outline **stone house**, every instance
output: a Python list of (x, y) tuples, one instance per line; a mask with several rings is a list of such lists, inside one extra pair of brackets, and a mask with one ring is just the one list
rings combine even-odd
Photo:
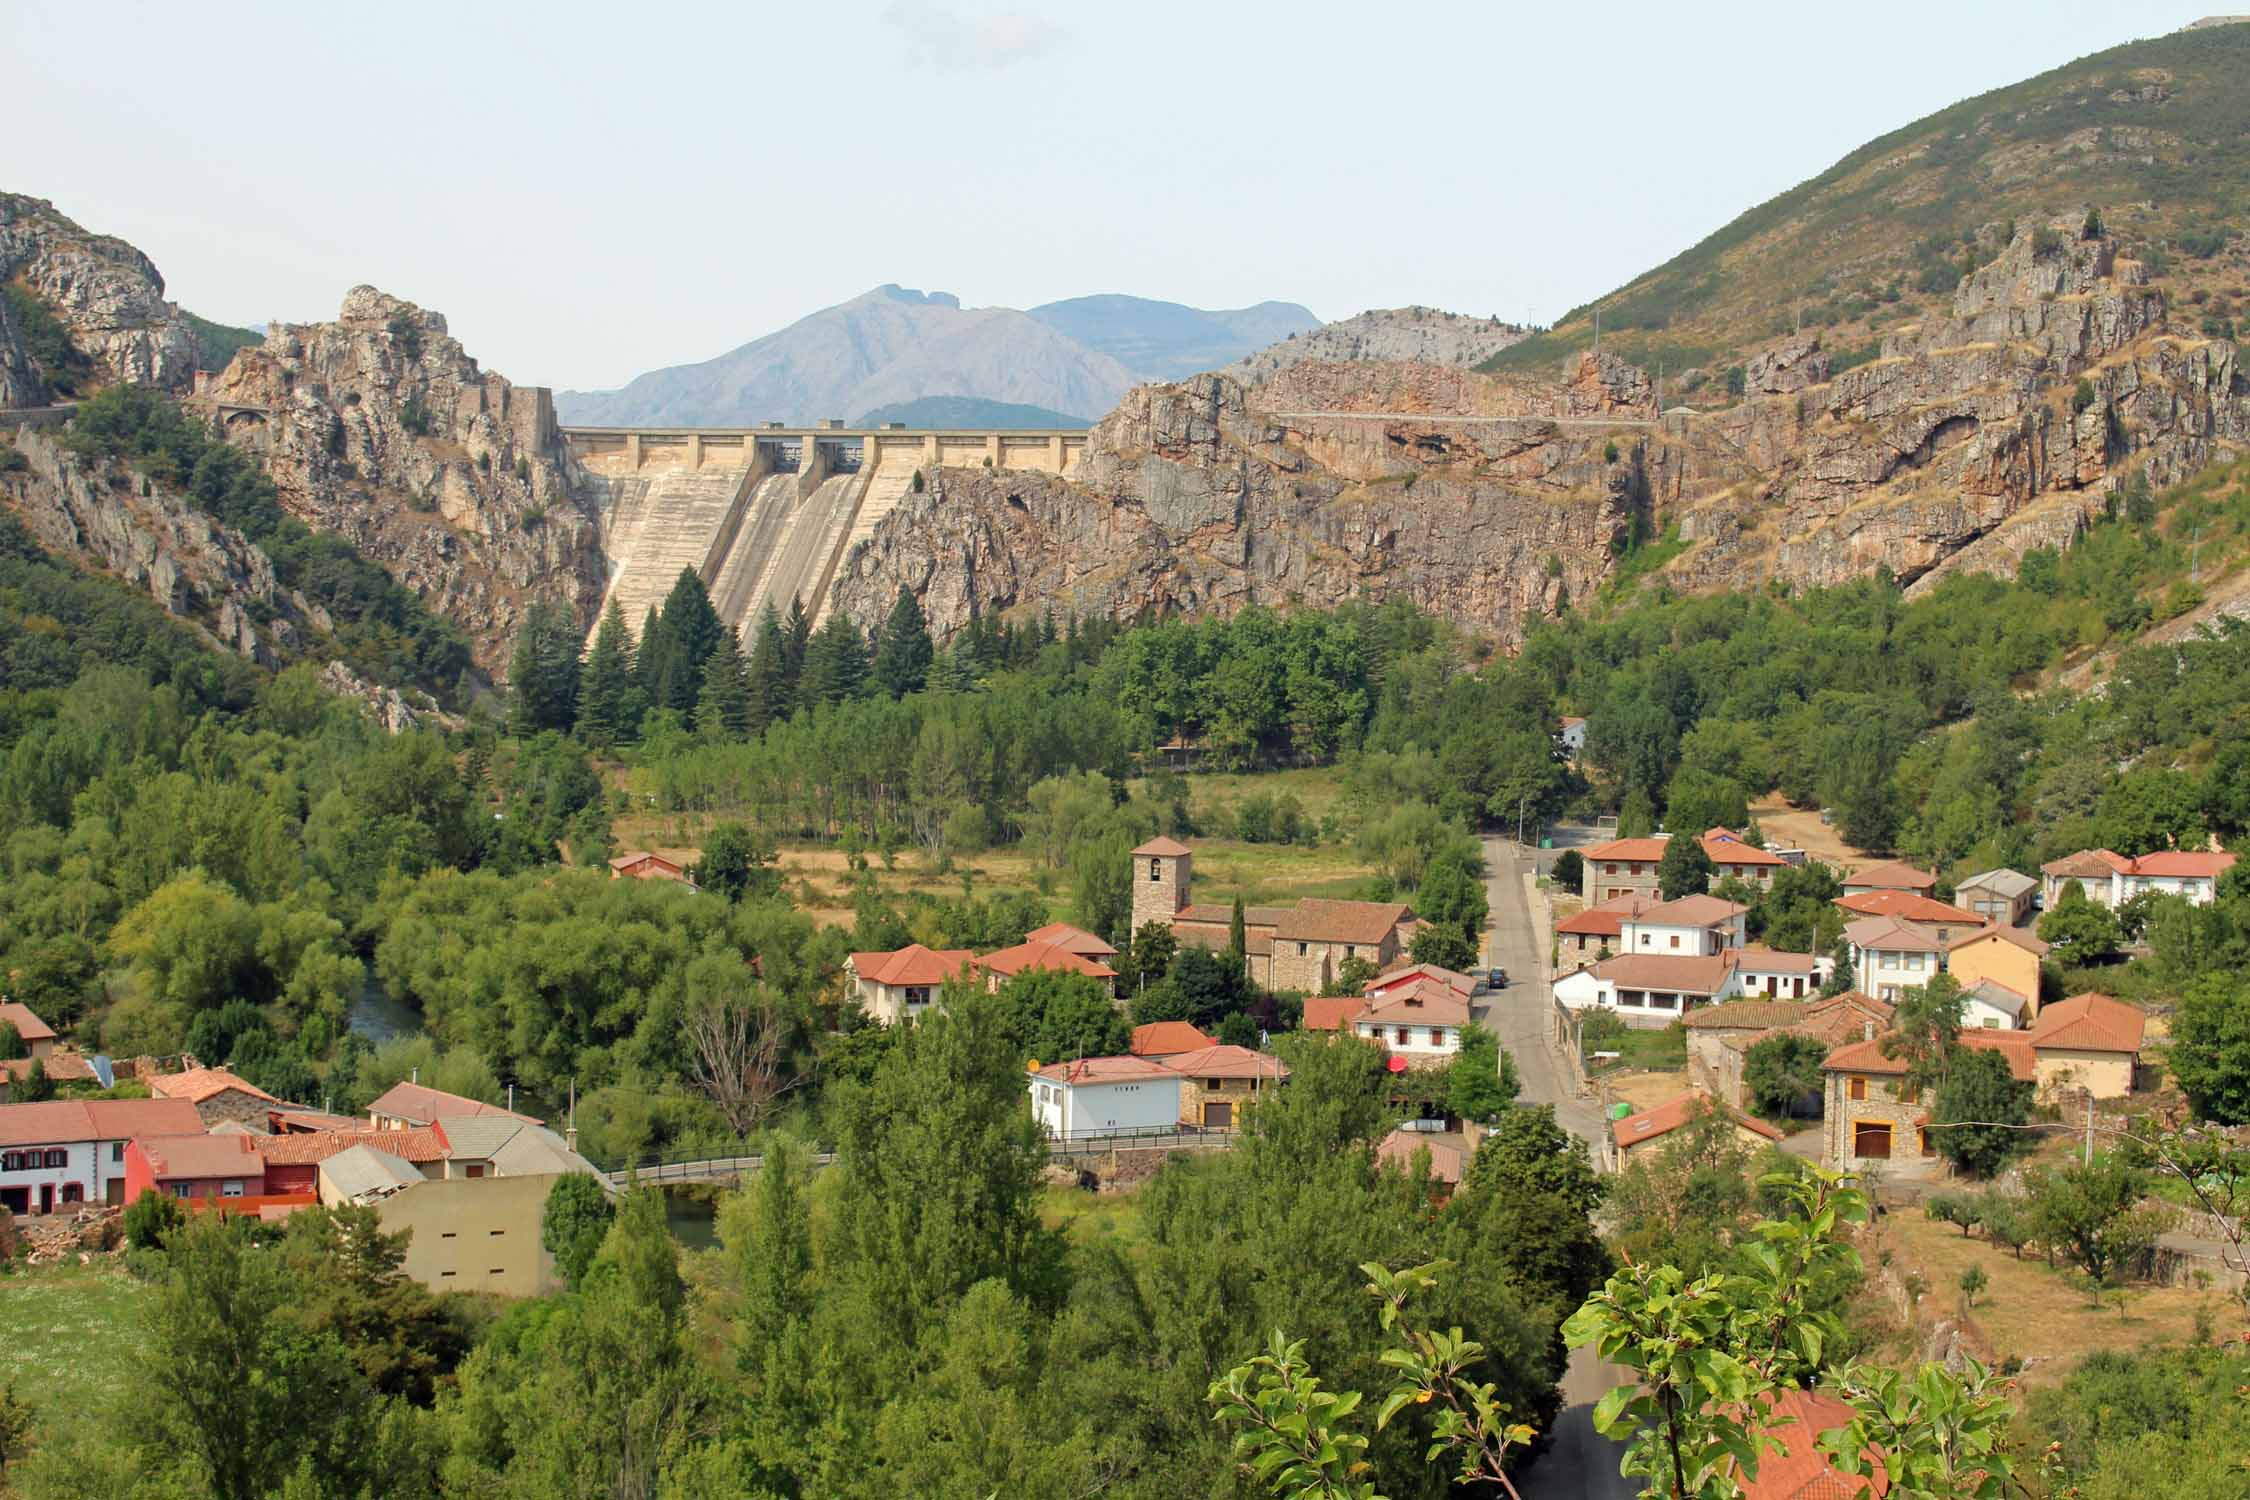
[[(1252, 906), (1244, 910), (1245, 948), (1251, 980), (1265, 988), (1317, 994), (1329, 987), (1344, 960), (1357, 957), (1382, 969), (1395, 965), (1419, 924), (1406, 904), (1307, 899), (1292, 907)], [(1133, 930), (1153, 922), (1167, 927), (1181, 944), (1223, 950), (1231, 941), (1232, 907), (1220, 904), (1197, 904), (1192, 901), (1193, 855), (1186, 845), (1160, 836), (1133, 850)]]
[(1621, 897), (1639, 895), (1655, 900), (1659, 891), (1658, 866), (1663, 856), (1666, 840), (1658, 836), (1614, 840), (1582, 850), (1582, 898), (1591, 906)]
[(177, 1074), (153, 1076), (147, 1080), (152, 1097), (185, 1101), (193, 1105), (206, 1128), (224, 1122), (239, 1123), (263, 1134), (269, 1127), (269, 1113), (284, 1102), (222, 1068), (193, 1068)]
[(1555, 926), (1555, 948), (1558, 967), (1566, 967), (1622, 952), (1623, 921), (1657, 903), (1654, 895), (1628, 894), (1595, 904), (1557, 922)]
[(968, 950), (932, 950), (917, 942), (898, 950), (849, 953), (844, 966), (847, 994), (856, 1000), (867, 1015), (888, 1026), (919, 1016), (936, 1001), (946, 980), (966, 976), (975, 956)]
[(1954, 901), (1981, 916), (1989, 923), (2000, 926), (2023, 926), (2030, 916), (2039, 887), (2038, 881), (2015, 870), (2003, 868), (1979, 873), (1957, 883)]
[(1178, 1102), (1179, 1123), (1207, 1129), (1232, 1129), (1240, 1124), (1243, 1109), (1288, 1078), (1288, 1071), (1278, 1058), (1242, 1047), (1221, 1044), (1169, 1058), (1162, 1064), (1181, 1080)]
[(27, 1058), (45, 1060), (54, 1053), (57, 1040), (56, 1033), (26, 1005), (16, 1002), (0, 1002), (0, 1022), (13, 1026), (25, 1046)]
[[(1829, 1049), (1890, 1026), (1894, 1008), (1855, 991), (1804, 1002), (1753, 999), (1731, 1000), (1693, 1011), (1682, 1022), (1686, 1037), (1690, 1083), (1739, 1109), (1750, 1107), (1743, 1076), (1748, 1049), (1766, 1038), (1783, 1033), (1806, 1036)], [(1808, 1108), (1818, 1101), (1806, 1100)]]
[(1718, 1110), (1730, 1120), (1736, 1137), (1753, 1151), (1783, 1140), (1782, 1131), (1701, 1091), (1689, 1091), (1662, 1104), (1612, 1122), (1607, 1141), (1610, 1171), (1620, 1171), (1643, 1155), (1655, 1155), (1671, 1135), (1708, 1111)]

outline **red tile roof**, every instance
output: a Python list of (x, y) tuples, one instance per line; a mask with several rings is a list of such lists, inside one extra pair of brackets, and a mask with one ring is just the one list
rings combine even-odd
[(175, 1074), (153, 1076), (147, 1080), (152, 1096), (201, 1103), (226, 1092), (238, 1092), (272, 1103), (283, 1103), (279, 1099), (223, 1068), (195, 1068)]
[(1596, 907), (1586, 909), (1557, 923), (1555, 929), (1556, 933), (1600, 937), (1621, 937), (1624, 916), (1620, 913)]
[(973, 959), (977, 967), (1005, 976), (1013, 976), (1023, 972), (1039, 970), (1080, 974), (1099, 979), (1115, 979), (1116, 971), (1104, 964), (1055, 944), (1028, 942)]
[(1202, 1032), (1191, 1023), (1183, 1021), (1165, 1021), (1146, 1024), (1133, 1028), (1128, 1051), (1134, 1056), (1156, 1058), (1198, 1051), (1213, 1045), (1213, 1039)]
[(360, 1127), (357, 1118), (313, 1110), (276, 1110), (268, 1113), (277, 1127), (276, 1132), (355, 1129)]
[(1730, 1460), (1728, 1470), (1739, 1490), (1741, 1500), (1882, 1500), (1891, 1490), (1879, 1458), (1866, 1476), (1848, 1476), (1838, 1471), (1818, 1444), (1821, 1435), (1848, 1426), (1856, 1414), (1847, 1403), (1826, 1394), (1787, 1389), (1768, 1398), (1761, 1430), (1779, 1448), (1761, 1448), (1755, 1479), (1743, 1479)]
[(1933, 890), (1938, 880), (1935, 875), (1902, 862), (1892, 861), (1868, 866), (1846, 877), (1844, 885), (1851, 886), (1919, 891)]
[(1731, 961), (1721, 956), (1688, 956), (1627, 954), (1591, 966), (1596, 977), (1620, 988), (1689, 994), (1716, 995), (1725, 988), (1735, 968)]
[(1837, 897), (1834, 904), (1847, 911), (1866, 916), (1887, 916), (1909, 921), (1949, 925), (1982, 925), (1986, 920), (1983, 916), (1911, 891), (1886, 888)]
[(57, 1034), (27, 1006), (19, 1002), (0, 1002), (0, 1021), (13, 1025), (19, 1036), (25, 1043), (54, 1040)]
[[(2036, 1058), (2031, 1033), (1972, 1028), (1961, 1031), (1958, 1039), (1963, 1045), (2000, 1051), (2007, 1060), (2012, 1075), (2022, 1082), (2036, 1079)], [(1849, 1042), (1832, 1050), (1824, 1062), (1824, 1070), (1829, 1071), (1903, 1076), (1909, 1067), (1905, 1059), (1886, 1055), (1882, 1050), (1883, 1036)]]
[(1844, 925), (1843, 935), (1853, 946), (1880, 951), (1901, 951), (1942, 952), (1946, 948), (1933, 933), (1913, 923), (1890, 917), (1866, 917)]
[(1084, 956), (1105, 959), (1116, 955), (1118, 950), (1097, 935), (1064, 923), (1053, 923), (1026, 934), (1026, 941), (1050, 943), (1067, 948)]
[(1430, 963), (1415, 963), (1380, 975), (1363, 986), (1362, 994), (1374, 996), (1424, 979), (1442, 984), (1463, 995), (1474, 993), (1475, 981), (1468, 975)]
[(1318, 899), (1304, 899), (1276, 924), (1275, 937), (1278, 941), (1311, 941), (1365, 945), (1379, 945), (1414, 914), (1407, 904)]
[(1704, 1108), (1718, 1108), (1738, 1125), (1776, 1142), (1784, 1138), (1779, 1130), (1763, 1121), (1730, 1108), (1701, 1090), (1692, 1090), (1655, 1107), (1613, 1122), (1613, 1136), (1621, 1152), (1659, 1138), (1684, 1125)]
[(1739, 968), (1753, 972), (1811, 976), (1818, 971), (1815, 955), (1771, 949), (1760, 944), (1725, 950), (1725, 956), (1733, 960)]
[(130, 1139), (143, 1134), (194, 1134), (204, 1127), (192, 1104), (183, 1100), (60, 1100), (0, 1105), (0, 1144), (19, 1146)]
[(2056, 877), (2073, 878), (2103, 877), (2126, 870), (2131, 862), (2107, 849), (2077, 851), (2046, 863), (2040, 867), (2043, 874)]
[(1964, 934), (1952, 941), (1948, 952), (1957, 951), (1976, 942), (1994, 940), (2009, 943), (2037, 957), (2043, 957), (2049, 952), (2050, 946), (2030, 931), (2020, 928), (1992, 926)]
[(1278, 1058), (1243, 1047), (1223, 1044), (1216, 1044), (1198, 1051), (1164, 1059), (1162, 1066), (1178, 1076), (1198, 1078), (1267, 1079), (1286, 1079), (1288, 1071)]
[(2190, 851), (2157, 851), (2136, 858), (2129, 862), (2125, 872), (2130, 875), (2177, 878), (2215, 878), (2233, 867), (2237, 859), (2236, 854)]
[(445, 1160), (449, 1150), (441, 1129), (432, 1126), (392, 1131), (367, 1128), (333, 1131), (297, 1132), (253, 1139), (268, 1165), (314, 1165), (357, 1145), (369, 1145), (416, 1164)]
[(137, 1137), (134, 1142), (148, 1158), (153, 1174), (160, 1181), (191, 1179), (263, 1176), (266, 1165), (258, 1147), (264, 1138), (245, 1134), (216, 1135), (201, 1133)]
[(1146, 1058), (1129, 1056), (1097, 1057), (1044, 1065), (1036, 1070), (1036, 1076), (1046, 1081), (1067, 1085), (1097, 1085), (1155, 1080), (1177, 1083), (1179, 1076), (1162, 1063)]
[(1409, 1171), (1415, 1154), (1426, 1149), (1430, 1155), (1430, 1178), (1455, 1187), (1460, 1184), (1473, 1153), (1462, 1134), (1423, 1132), (1393, 1129), (1379, 1144), (1375, 1152), (1376, 1162)]
[(1747, 907), (1707, 894), (1693, 894), (1670, 901), (1656, 903), (1645, 908), (1629, 920), (1648, 925), (1711, 927), (1721, 925), (1747, 912)]
[(1766, 850), (1750, 844), (1738, 835), (1724, 828), (1714, 828), (1705, 832), (1700, 839), (1703, 849), (1716, 865), (1779, 867), (1787, 862)]
[(2044, 1006), (2028, 1034), (2035, 1048), (2138, 1053), (2145, 1037), (2146, 1015), (2135, 1007), (2100, 993), (2084, 993)]
[(408, 1081), (400, 1081), (369, 1105), (369, 1113), (428, 1124), (444, 1117), (464, 1115), (504, 1115), (535, 1125), (544, 1123), (538, 1118)]
[(98, 1076), (86, 1058), (75, 1051), (57, 1050), (42, 1059), (28, 1057), (0, 1060), (0, 1075), (12, 1082), (26, 1079), (35, 1065), (39, 1066), (47, 1078), (54, 1081), (74, 1081), (97, 1080)]
[(1448, 986), (1432, 981), (1422, 981), (1405, 989), (1394, 989), (1379, 997), (1371, 997), (1369, 1008), (1354, 1019), (1358, 1022), (1388, 1025), (1417, 1025), (1461, 1028), (1468, 1024), (1471, 1015), (1468, 997)]
[(898, 950), (855, 952), (849, 955), (848, 961), (860, 980), (891, 987), (909, 986), (936, 986), (963, 973), (974, 957), (970, 950), (931, 950), (917, 942)]
[(1177, 857), (1191, 854), (1189, 847), (1168, 837), (1158, 836), (1131, 851), (1132, 855), (1141, 856)]
[(1660, 861), (1668, 840), (1651, 837), (1615, 840), (1584, 849), (1581, 853), (1583, 860), (1630, 861)]
[(1305, 1000), (1302, 1027), (1306, 1030), (1336, 1031), (1343, 1029), (1365, 1009), (1367, 1002), (1363, 996), (1309, 997)]

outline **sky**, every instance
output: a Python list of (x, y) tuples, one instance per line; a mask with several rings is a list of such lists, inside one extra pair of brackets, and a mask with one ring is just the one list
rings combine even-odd
[(1849, 6), (1786, 4), (1261, 3), (824, 0), (817, 4), (468, 5), (114, 4), (93, 11), (26, 0), (0, 7), (10, 126), (0, 187), (47, 198), (87, 228), (125, 237), (155, 259), (175, 300), (203, 316), (238, 324), (325, 319), (364, 281), (443, 313), (472, 356), (521, 383), (610, 388), (649, 368), (704, 359), (884, 282), (953, 292), (972, 307), (1118, 291), (1214, 308), (1296, 300), (1326, 319), (1412, 302), (1542, 324), (1660, 262), (1871, 139), (1950, 103), (2207, 13), (2194, 5), (2008, 0)]

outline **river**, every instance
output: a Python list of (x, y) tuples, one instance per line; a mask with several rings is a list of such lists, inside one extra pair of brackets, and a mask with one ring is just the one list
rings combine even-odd
[(423, 1017), (415, 1008), (397, 999), (370, 972), (350, 1009), (347, 1023), (352, 1032), (377, 1045), (396, 1038), (420, 1035), (424, 1029)]

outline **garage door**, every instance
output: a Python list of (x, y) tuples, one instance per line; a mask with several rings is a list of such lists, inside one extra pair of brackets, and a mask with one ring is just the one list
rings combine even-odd
[(1854, 1126), (1854, 1156), (1860, 1159), (1888, 1160), (1892, 1154), (1892, 1126), (1887, 1123), (1859, 1122)]
[(1208, 1128), (1224, 1129), (1232, 1127), (1232, 1102), (1210, 1101), (1205, 1103), (1203, 1124)]

